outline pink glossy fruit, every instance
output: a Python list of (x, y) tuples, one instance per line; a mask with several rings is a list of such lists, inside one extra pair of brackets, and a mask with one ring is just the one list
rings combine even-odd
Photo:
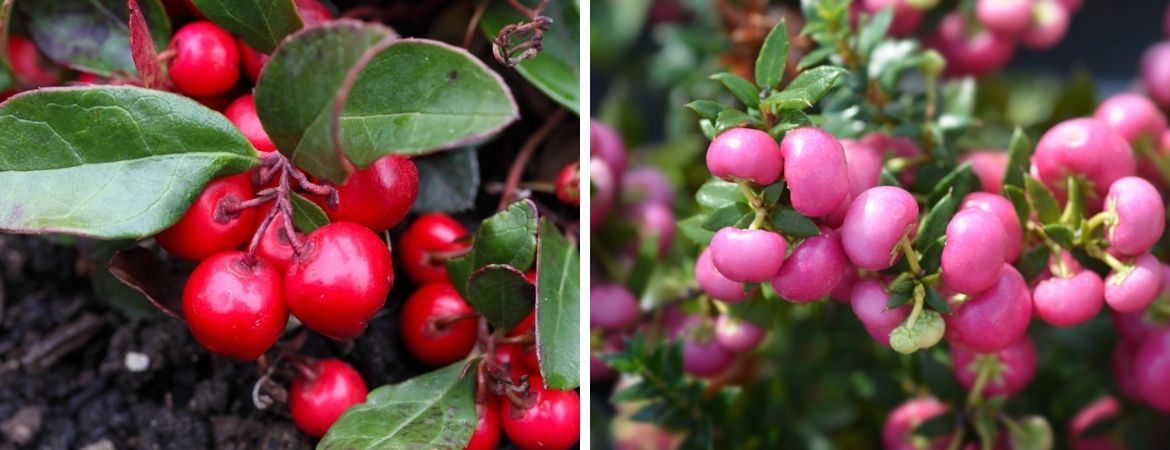
[(982, 192), (974, 192), (965, 196), (959, 210), (974, 209), (979, 209), (992, 214), (998, 219), (1006, 234), (1007, 238), (1004, 253), (1006, 262), (1013, 263), (1019, 258), (1024, 242), (1024, 236), (1023, 229), (1017, 216), (1014, 207), (1008, 199), (999, 195)]
[(591, 158), (589, 169), (591, 182), (590, 187), (591, 191), (590, 204), (590, 221), (591, 227), (595, 228), (603, 223), (614, 203), (617, 190), (615, 175), (608, 163), (598, 157)]
[(1028, 30), (1018, 38), (1021, 45), (1032, 50), (1046, 50), (1055, 46), (1064, 38), (1067, 33), (1070, 21), (1070, 8), (1062, 4), (1060, 0), (1037, 0), (1032, 13), (1032, 22)]
[(1156, 143), (1167, 130), (1167, 119), (1153, 102), (1144, 96), (1131, 93), (1122, 93), (1111, 96), (1099, 105), (1093, 116), (1107, 124), (1131, 144), (1137, 144), (1140, 139), (1145, 139), (1152, 144)]
[(780, 148), (769, 134), (763, 131), (747, 128), (733, 128), (725, 131), (717, 136), (709, 145), (706, 156), (707, 167), (714, 176), (730, 181), (746, 180), (759, 185), (769, 185), (778, 180), (784, 168)]
[(992, 72), (1004, 66), (1014, 54), (1015, 42), (1008, 36), (995, 33), (987, 29), (968, 29), (968, 25), (962, 14), (955, 12), (944, 16), (936, 32), (931, 38), (932, 44), (947, 60), (946, 73), (952, 75), (970, 75), (981, 76)]
[(946, 230), (946, 242), (941, 255), (942, 273), (942, 281), (951, 289), (957, 292), (972, 295), (982, 291), (997, 283), (1000, 278), (1001, 269), (1005, 261), (1005, 252), (1008, 237), (998, 218), (982, 209), (965, 209), (954, 215)]
[(1142, 344), (1138, 350), (1134, 364), (1137, 386), (1138, 390), (1145, 402), (1154, 408), (1164, 413), (1170, 413), (1170, 376), (1166, 376), (1170, 373), (1170, 329), (1166, 329), (1149, 336)]
[[(1007, 348), (994, 354), (1002, 369), (986, 382), (982, 392), (985, 397), (1004, 396), (1013, 396), (1029, 384), (1035, 374), (1037, 365), (1037, 356), (1036, 349), (1031, 338), (1025, 335), (1018, 341)], [(975, 364), (978, 354), (969, 351), (960, 347), (954, 346), (951, 351), (956, 377), (964, 389), (970, 390), (975, 385), (978, 374), (978, 370)]]
[(717, 376), (730, 366), (734, 358), (734, 353), (721, 346), (713, 337), (697, 338), (689, 335), (684, 337), (683, 348), (683, 366), (685, 371), (695, 376), (707, 378)]
[(653, 167), (638, 167), (625, 173), (621, 182), (623, 197), (630, 204), (655, 203), (672, 204), (674, 197), (674, 189), (661, 170)]
[(894, 249), (902, 237), (910, 234), (916, 226), (919, 212), (917, 203), (911, 194), (901, 188), (889, 186), (878, 186), (864, 192), (854, 200), (840, 229), (842, 245), (850, 260), (859, 268), (872, 271), (879, 271), (893, 266), (902, 254)]
[(612, 284), (601, 284), (590, 286), (590, 327), (612, 330), (626, 328), (636, 323), (640, 314), (636, 299), (630, 291), (623, 286)]
[(1103, 121), (1087, 118), (1078, 118), (1064, 121), (1049, 129), (1037, 143), (1032, 161), (1039, 179), (1051, 189), (1063, 193), (1066, 188), (1065, 178), (1072, 175), (1081, 175), (1092, 184), (1099, 198), (1104, 198), (1109, 187), (1117, 180), (1134, 174), (1136, 167), (1133, 151), (1126, 141)]
[(710, 248), (702, 251), (696, 263), (696, 278), (701, 289), (714, 299), (729, 303), (737, 303), (750, 297), (756, 291), (755, 287), (749, 292), (745, 291), (743, 283), (731, 281), (719, 273), (712, 262)]
[(654, 202), (647, 202), (630, 209), (628, 215), (633, 219), (633, 223), (639, 224), (639, 233), (642, 241), (653, 238), (657, 240), (657, 252), (660, 257), (665, 257), (669, 251), (674, 237), (676, 224), (674, 213), (668, 203)]
[(999, 282), (990, 288), (970, 297), (960, 304), (951, 305), (955, 314), (943, 316), (946, 323), (946, 337), (952, 344), (961, 346), (971, 351), (983, 353), (993, 353), (1006, 349), (1024, 335), (1032, 314), (1032, 302), (1028, 287), (1023, 277), (1014, 267), (1005, 264)]
[(1031, 24), (1032, 18), (1033, 0), (977, 0), (975, 4), (975, 13), (980, 23), (992, 32), (1007, 35), (1017, 35), (1027, 30)]
[(748, 230), (726, 227), (717, 232), (712, 239), (710, 246), (712, 261), (718, 272), (730, 280), (740, 282), (762, 282), (768, 280), (777, 274), (784, 262), (787, 244), (780, 234), (764, 230)]
[[(905, 401), (890, 413), (882, 426), (882, 442), (886, 450), (913, 450), (923, 448), (913, 441), (914, 430), (924, 422), (947, 412), (948, 407), (938, 400), (932, 397), (920, 397)], [(945, 448), (950, 436), (939, 438), (942, 442), (942, 446), (929, 445), (925, 448)]]
[(788, 132), (781, 143), (780, 150), (783, 156), (784, 172), (790, 193), (793, 208), (805, 216), (818, 217), (830, 214), (844, 201), (850, 192), (850, 182), (843, 148), (839, 141), (831, 134), (821, 129), (813, 127), (803, 127)]
[(785, 300), (795, 303), (805, 303), (822, 299), (829, 295), (840, 281), (848, 260), (841, 246), (839, 236), (835, 231), (821, 227), (821, 235), (806, 238), (792, 251), (778, 273), (772, 279), (772, 286), (778, 295)]
[(859, 280), (854, 286), (851, 301), (852, 310), (869, 334), (877, 341), (888, 347), (889, 343), (889, 334), (906, 319), (910, 312), (910, 303), (891, 310), (886, 309), (889, 297), (880, 281), (868, 278)]
[(856, 267), (852, 263), (847, 260), (843, 269), (841, 278), (837, 285), (830, 294), (830, 298), (839, 303), (848, 305), (851, 301), (852, 292), (855, 285), (859, 280), (860, 275)]
[(972, 169), (981, 183), (982, 191), (995, 194), (1000, 194), (1002, 190), (1003, 179), (1005, 175), (1008, 158), (1008, 153), (998, 150), (979, 150), (974, 152), (966, 154), (961, 158), (960, 162), (968, 162), (972, 164)]
[(1170, 107), (1170, 69), (1170, 41), (1164, 41), (1150, 47), (1143, 55), (1140, 67), (1140, 74), (1143, 86), (1151, 99), (1164, 108)]
[(857, 198), (863, 192), (868, 189), (879, 185), (881, 172), (883, 165), (882, 158), (878, 151), (870, 146), (859, 141), (846, 139), (840, 141), (844, 151), (850, 185), (850, 193), (853, 198)]
[(1099, 275), (1089, 270), (1083, 270), (1068, 277), (1055, 277), (1040, 281), (1033, 290), (1033, 305), (1035, 313), (1039, 318), (1050, 324), (1061, 327), (1073, 326), (1084, 322), (1095, 316), (1104, 305), (1104, 283)]
[(1149, 254), (1143, 254), (1134, 259), (1132, 269), (1121, 273), (1112, 270), (1105, 281), (1105, 301), (1115, 311), (1125, 313), (1143, 310), (1151, 304), (1161, 289), (1163, 272), (1161, 264), (1155, 257)]
[(723, 314), (716, 319), (715, 328), (715, 339), (718, 344), (728, 350), (735, 352), (745, 352), (753, 349), (762, 342), (766, 334), (765, 330), (747, 321), (739, 319)]
[(1106, 237), (1112, 252), (1128, 255), (1138, 255), (1149, 251), (1161, 236), (1165, 228), (1166, 211), (1162, 197), (1156, 187), (1144, 179), (1136, 177), (1126, 177), (1118, 180), (1110, 186), (1105, 203), (1106, 210), (1116, 214), (1116, 221), (1106, 227)]
[(595, 120), (591, 120), (590, 127), (590, 158), (599, 158), (607, 164), (612, 173), (615, 184), (621, 181), (628, 166), (628, 159), (625, 148), (620, 136), (613, 130), (607, 126)]

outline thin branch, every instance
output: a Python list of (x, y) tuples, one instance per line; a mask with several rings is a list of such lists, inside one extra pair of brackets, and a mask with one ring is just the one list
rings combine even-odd
[(510, 202), (520, 182), (524, 170), (535, 151), (563, 119), (566, 115), (566, 110), (558, 109), (556, 113), (549, 117), (535, 133), (531, 135), (521, 148), (520, 152), (510, 168), (506, 179), (504, 189), (497, 210), (503, 211)]

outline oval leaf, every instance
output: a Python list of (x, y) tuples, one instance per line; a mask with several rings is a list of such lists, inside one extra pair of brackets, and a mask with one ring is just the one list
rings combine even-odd
[(763, 44), (756, 61), (755, 76), (757, 86), (761, 89), (766, 90), (775, 88), (783, 78), (788, 58), (788, 41), (787, 28), (785, 23), (782, 19), (768, 34)]
[(304, 233), (310, 233), (318, 228), (331, 223), (325, 211), (317, 204), (297, 193), (293, 193), (290, 198), (293, 214), (293, 221), (296, 229)]
[(535, 299), (535, 288), (524, 276), (523, 272), (507, 265), (488, 265), (473, 273), (467, 283), (467, 303), (486, 318), (491, 325), (498, 329), (510, 329), (522, 321), (533, 310)]
[(474, 376), (462, 376), (465, 362), (458, 362), (441, 369), (415, 377), (399, 384), (383, 386), (370, 392), (366, 402), (352, 406), (341, 416), (318, 445), (317, 449), (456, 449), (463, 448), (470, 439), (477, 422), (473, 388)]
[(198, 9), (209, 19), (228, 31), (241, 37), (251, 48), (262, 53), (272, 53), (285, 37), (303, 28), (303, 22), (296, 9), (293, 0), (192, 0)]
[(726, 72), (722, 72), (713, 75), (709, 78), (721, 82), (729, 91), (745, 105), (752, 108), (758, 107), (759, 103), (759, 89), (743, 78), (732, 73)]
[(174, 272), (151, 251), (141, 247), (135, 247), (118, 253), (109, 262), (108, 269), (115, 278), (143, 296), (160, 311), (176, 319), (183, 320), (182, 296), (187, 277)]
[[(17, 2), (16, 8), (28, 32), (38, 47), (47, 57), (60, 64), (108, 77), (117, 72), (136, 74), (135, 66), (130, 50), (129, 6), (126, 0), (38, 0)], [(171, 23), (159, 0), (140, 0), (139, 5), (150, 28), (156, 48), (166, 48), (171, 35)]]
[[(553, 24), (543, 35), (543, 48), (536, 57), (522, 62), (515, 67), (521, 75), (551, 99), (579, 115), (579, 66), (580, 20), (577, 8), (565, 2), (549, 2), (545, 8), (544, 15), (553, 19)], [(514, 8), (504, 2), (493, 2), (481, 19), (482, 28), (489, 39), (493, 39), (505, 25), (522, 22), (525, 18)], [(526, 2), (531, 6), (537, 3), (530, 0)]]
[(537, 279), (536, 334), (539, 365), (546, 386), (555, 389), (573, 389), (579, 386), (580, 367), (579, 322), (580, 286), (578, 249), (547, 219), (543, 219), (541, 223), (540, 245), (537, 260)]
[(418, 213), (435, 211), (448, 213), (461, 212), (471, 209), (474, 205), (481, 181), (479, 169), (478, 153), (473, 146), (423, 157), (413, 158), (419, 173), (418, 197), (412, 207), (412, 211)]
[(104, 238), (140, 239), (151, 236), (177, 221), (211, 178), (245, 171), (257, 163), (257, 155), (248, 142), (224, 116), (186, 97), (142, 88), (105, 86), (99, 87), (43, 89), (20, 94), (0, 105), (0, 135), (8, 137), (0, 141), (0, 230), (22, 233), (62, 233)]
[(528, 200), (523, 200), (514, 203), (504, 210), (484, 220), (476, 234), (474, 243), (475, 259), (475, 267), (481, 267), (491, 264), (502, 264), (511, 266), (521, 271), (525, 271), (531, 268), (536, 253), (537, 211), (535, 204)]

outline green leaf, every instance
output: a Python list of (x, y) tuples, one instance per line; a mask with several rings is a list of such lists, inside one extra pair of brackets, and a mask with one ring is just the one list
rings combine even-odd
[(955, 430), (956, 420), (955, 414), (951, 412), (940, 414), (922, 422), (913, 429), (913, 434), (933, 439), (952, 434)]
[(743, 78), (732, 73), (726, 72), (722, 72), (711, 76), (710, 79), (715, 80), (721, 83), (737, 98), (746, 106), (751, 108), (755, 108), (759, 106), (759, 89)]
[(741, 203), (745, 201), (743, 194), (738, 184), (726, 181), (716, 178), (712, 178), (702, 185), (698, 190), (696, 194), (696, 200), (699, 205), (705, 208), (714, 210), (737, 203)]
[(474, 375), (462, 376), (465, 362), (457, 362), (444, 368), (409, 379), (402, 383), (384, 386), (370, 392), (365, 402), (350, 407), (332, 426), (316, 448), (324, 450), (335, 449), (375, 449), (462, 448), (470, 439), (478, 422), (474, 397)]
[(658, 252), (658, 239), (644, 239), (639, 246), (632, 265), (625, 280), (625, 285), (636, 298), (641, 298), (646, 291), (651, 279), (660, 263)]
[(1046, 269), (1047, 269), (1050, 252), (1049, 247), (1040, 244), (1024, 254), (1016, 265), (1021, 273), (1026, 279), (1031, 280)]
[(1026, 228), (1026, 223), (1030, 218), (1031, 208), (1028, 203), (1027, 198), (1022, 188), (1006, 184), (1003, 188), (1003, 193), (1012, 203), (1018, 219), (1022, 228)]
[(508, 265), (491, 264), (478, 269), (470, 277), (467, 283), (467, 291), (470, 297), (466, 297), (468, 304), (485, 317), (491, 325), (497, 329), (510, 329), (519, 323), (533, 310), (536, 296), (535, 287), (524, 277), (524, 273)]
[[(127, 0), (38, 0), (16, 2), (16, 11), (27, 31), (43, 54), (58, 64), (108, 77), (118, 72), (134, 75), (136, 71), (130, 50), (129, 10)], [(159, 0), (139, 0), (139, 5), (152, 32), (155, 48), (165, 49), (171, 36), (171, 22)]]
[[(542, 43), (543, 47), (536, 57), (522, 62), (515, 67), (516, 71), (551, 99), (575, 113), (579, 114), (580, 44), (580, 20), (577, 8), (565, 2), (548, 2), (542, 15), (553, 19), (553, 24), (543, 34)], [(504, 26), (528, 20), (514, 8), (504, 2), (493, 2), (481, 19), (481, 27), (489, 39), (494, 39)], [(530, 7), (535, 6), (536, 1), (528, 0), (521, 3), (527, 3)]]
[(885, 37), (892, 22), (893, 14), (893, 8), (883, 8), (867, 20), (858, 32), (857, 43), (857, 51), (862, 57), (867, 59), (873, 50), (881, 40)]
[(1007, 165), (1005, 170), (1004, 181), (1005, 186), (1025, 187), (1024, 180), (1024, 176), (1028, 173), (1033, 149), (1029, 139), (1022, 129), (1017, 127), (1014, 131), (1009, 144), (1009, 156)]
[(105, 86), (78, 88), (48, 88), (19, 94), (0, 105), (0, 171), (0, 230), (22, 233), (65, 233), (108, 239), (140, 239), (154, 235), (177, 221), (212, 178), (241, 172), (257, 164), (257, 154), (237, 129), (222, 115), (182, 96), (142, 88)]
[(771, 215), (770, 220), (773, 226), (779, 231), (788, 236), (800, 238), (815, 236), (820, 234), (815, 222), (790, 208), (780, 208)]
[(419, 213), (435, 211), (450, 213), (466, 211), (473, 207), (481, 183), (477, 149), (472, 146), (427, 156), (413, 158), (419, 173), (418, 195), (412, 207), (412, 212)]
[(980, 182), (978, 178), (974, 173), (971, 163), (964, 163), (949, 173), (936, 183), (927, 201), (928, 204), (933, 204), (937, 202), (945, 195), (950, 194), (960, 200), (969, 193), (977, 190), (980, 186)]
[(941, 254), (945, 244), (946, 238), (944, 235), (931, 244), (923, 253), (920, 263), (925, 273), (929, 274), (938, 272), (941, 267)]
[(446, 260), (446, 266), (448, 279), (453, 285), (461, 297), (465, 299), (469, 297), (467, 288), (469, 278), (475, 270), (475, 253), (472, 251), (464, 255)]
[(753, 214), (751, 207), (743, 203), (736, 203), (719, 209), (710, 214), (702, 224), (702, 228), (714, 232), (726, 227), (733, 226), (744, 216), (749, 214)]
[(934, 242), (944, 235), (948, 224), (956, 212), (958, 208), (960, 200), (951, 194), (948, 194), (940, 200), (928, 211), (923, 219), (913, 242), (915, 249), (924, 249), (930, 244)]
[(912, 295), (912, 289), (904, 292), (895, 292), (891, 294), (887, 302), (886, 309), (888, 310), (897, 308), (907, 303), (911, 299)]
[(539, 364), (546, 386), (555, 389), (574, 389), (579, 385), (580, 367), (579, 321), (580, 313), (580, 281), (579, 274), (580, 262), (575, 244), (565, 238), (552, 222), (545, 218), (541, 225), (540, 246), (537, 261), (537, 301), (536, 314), (537, 328), (536, 333)]
[(763, 190), (761, 194), (761, 197), (766, 205), (772, 205), (778, 202), (785, 190), (786, 186), (785, 182), (777, 182), (770, 185)]
[(782, 20), (770, 30), (759, 52), (755, 67), (755, 75), (756, 85), (763, 90), (775, 89), (783, 78), (788, 58), (788, 39), (786, 21)]
[(1071, 249), (1075, 246), (1074, 242), (1076, 238), (1074, 230), (1068, 226), (1058, 223), (1044, 225), (1044, 231), (1047, 236), (1060, 246), (1067, 249)]
[(1058, 223), (1061, 211), (1053, 193), (1044, 185), (1028, 175), (1025, 179), (1025, 185), (1031, 209), (1036, 212), (1037, 216), (1043, 224), (1051, 224)]
[(879, 185), (884, 186), (890, 186), (901, 187), (901, 184), (898, 179), (894, 174), (884, 167), (883, 166), (879, 179)]
[(502, 211), (483, 221), (475, 236), (475, 267), (482, 267), (489, 264), (503, 264), (511, 266), (521, 271), (525, 271), (532, 267), (537, 245), (537, 208), (531, 200), (522, 200), (512, 204)]
[(713, 121), (717, 120), (718, 115), (724, 110), (728, 108), (716, 102), (707, 100), (698, 100), (685, 105), (696, 113), (701, 117)]
[(694, 243), (701, 246), (708, 245), (715, 233), (702, 227), (702, 225), (706, 219), (706, 215), (701, 214), (692, 216), (678, 222), (678, 230), (685, 236)]
[(836, 54), (837, 49), (832, 47), (819, 47), (805, 55), (799, 62), (797, 68), (802, 71), (821, 64), (826, 61), (832, 56)]
[(196, 7), (210, 20), (226, 30), (240, 37), (248, 46), (257, 51), (266, 54), (271, 54), (285, 37), (301, 29), (304, 24), (292, 0), (193, 0)]
[(293, 212), (293, 219), (295, 227), (300, 231), (307, 234), (321, 227), (330, 223), (330, 221), (325, 211), (317, 204), (297, 193), (293, 193), (290, 199)]
[(953, 312), (949, 305), (937, 290), (933, 287), (927, 286), (926, 291), (925, 304), (934, 310), (944, 314), (949, 314)]
[[(1014, 422), (1019, 426), (1013, 427), (1008, 427), (1010, 437), (1011, 437), (1012, 448), (1042, 450), (1049, 450), (1054, 448), (1054, 434), (1051, 426), (1044, 417), (1037, 415), (1030, 415), (1019, 419)], [(1080, 435), (1088, 437), (1090, 429)], [(1108, 420), (1101, 420), (1096, 423), (1104, 422), (1108, 422)]]
[(754, 127), (760, 124), (759, 120), (742, 111), (731, 109), (727, 109), (722, 111), (716, 121), (715, 126), (716, 130), (720, 133), (731, 128), (746, 127)]
[(804, 109), (812, 106), (833, 88), (841, 77), (848, 72), (844, 69), (832, 66), (820, 66), (801, 73), (781, 91), (772, 93), (763, 103), (773, 111), (778, 111), (791, 108)]

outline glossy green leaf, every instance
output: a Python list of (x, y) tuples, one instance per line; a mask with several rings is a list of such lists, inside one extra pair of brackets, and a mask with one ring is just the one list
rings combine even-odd
[(473, 147), (466, 147), (460, 149), (414, 158), (419, 174), (419, 182), (418, 195), (412, 207), (412, 211), (418, 213), (435, 211), (449, 213), (466, 211), (473, 207), (481, 183), (477, 149)]
[[(579, 52), (580, 34), (580, 19), (578, 9), (566, 2), (554, 1), (546, 5), (543, 15), (553, 19), (553, 23), (543, 35), (543, 48), (536, 57), (522, 62), (515, 67), (516, 71), (550, 98), (575, 113), (579, 113), (580, 56)], [(527, 19), (505, 2), (493, 2), (481, 18), (481, 26), (488, 38), (493, 39), (504, 26), (521, 22)], [(535, 6), (536, 1), (526, 0), (527, 6)]]
[(774, 111), (792, 108), (802, 109), (810, 107), (818, 101), (834, 87), (839, 79), (848, 72), (844, 69), (833, 66), (820, 66), (802, 72), (781, 91), (771, 94), (764, 102), (765, 106)]
[(865, 21), (858, 33), (857, 40), (857, 51), (863, 58), (867, 58), (872, 52), (877, 45), (886, 35), (892, 22), (893, 14), (893, 8), (884, 8)]
[(926, 290), (925, 302), (927, 306), (934, 310), (944, 314), (951, 314), (952, 310), (950, 306), (938, 291), (933, 287), (928, 286), (925, 290)]
[(211, 178), (245, 171), (257, 163), (257, 155), (248, 142), (224, 116), (186, 97), (139, 87), (101, 87), (41, 89), (17, 95), (0, 106), (0, 156), (0, 230), (23, 233), (62, 233), (104, 238), (140, 239), (151, 236), (177, 221)]
[(699, 214), (679, 221), (677, 226), (679, 231), (692, 242), (697, 245), (704, 246), (710, 242), (715, 233), (702, 227), (706, 219), (706, 215)]
[(1029, 171), (1033, 149), (1030, 141), (1026, 134), (1023, 130), (1017, 127), (1013, 133), (1009, 145), (1009, 156), (1004, 176), (1004, 185), (1020, 187), (1021, 188), (1025, 187), (1024, 181), (1024, 177)]
[(979, 190), (980, 186), (979, 178), (975, 174), (971, 163), (964, 163), (940, 179), (934, 186), (927, 200), (928, 205), (936, 203), (944, 196), (949, 194), (960, 200), (971, 192)]
[(456, 258), (448, 259), (445, 264), (446, 266), (448, 279), (456, 289), (460, 296), (465, 299), (469, 297), (467, 289), (468, 281), (473, 272), (475, 272), (475, 253), (472, 251), (467, 254)]
[(788, 48), (789, 44), (786, 24), (782, 19), (767, 35), (757, 58), (755, 68), (755, 76), (756, 84), (761, 90), (775, 89), (783, 78), (788, 60)]
[(524, 277), (524, 273), (508, 265), (491, 264), (478, 269), (470, 277), (467, 283), (467, 303), (486, 318), (491, 325), (497, 329), (510, 329), (519, 323), (533, 310), (536, 296), (534, 286)]
[(1030, 218), (1031, 211), (1031, 207), (1028, 202), (1025, 193), (1021, 187), (1006, 185), (1003, 188), (1003, 193), (1012, 203), (1018, 219), (1023, 229)]
[(949, 224), (951, 219), (957, 211), (961, 200), (952, 194), (947, 194), (930, 208), (922, 221), (913, 242), (915, 249), (925, 249), (932, 243), (937, 240), (945, 234), (947, 225)]
[(687, 104), (687, 107), (694, 111), (701, 117), (713, 121), (717, 120), (719, 113), (728, 108), (716, 102), (707, 100), (698, 100)]
[(720, 112), (715, 124), (716, 131), (721, 132), (732, 128), (745, 127), (754, 127), (760, 125), (760, 121), (757, 119), (742, 111), (731, 109), (727, 109)]
[(710, 78), (719, 82), (725, 86), (731, 93), (745, 105), (751, 108), (756, 108), (759, 104), (759, 89), (747, 80), (739, 76), (729, 72), (722, 72), (711, 76)]
[(726, 227), (733, 226), (738, 222), (746, 215), (753, 214), (752, 209), (747, 204), (741, 203), (736, 203), (726, 206), (712, 212), (702, 224), (702, 228), (714, 232)]
[(696, 201), (702, 207), (714, 210), (737, 203), (741, 203), (745, 201), (741, 190), (738, 184), (715, 178), (712, 178), (702, 185), (696, 193)]
[(1045, 185), (1028, 175), (1025, 179), (1025, 186), (1031, 208), (1036, 212), (1037, 216), (1043, 224), (1053, 224), (1059, 222), (1061, 211), (1058, 203), (1054, 195)]
[(574, 389), (580, 385), (580, 344), (579, 340), (580, 306), (580, 263), (578, 248), (560, 232), (550, 220), (544, 219), (541, 223), (540, 247), (537, 262), (537, 283), (536, 332), (538, 356), (541, 374), (547, 387), (557, 389)]
[(293, 212), (293, 218), (294, 226), (300, 231), (307, 234), (321, 227), (330, 223), (330, 221), (325, 211), (315, 203), (297, 193), (293, 193), (290, 199)]
[[(109, 77), (117, 72), (125, 74), (136, 74), (135, 67), (130, 51), (129, 8), (126, 0), (37, 0), (16, 2), (16, 17), (22, 20), (30, 36), (44, 55), (59, 64)], [(156, 49), (166, 48), (171, 35), (171, 22), (159, 0), (139, 0), (139, 4), (151, 30)]]
[(1057, 223), (1054, 224), (1049, 224), (1044, 226), (1044, 231), (1047, 236), (1060, 246), (1067, 249), (1073, 249), (1076, 238), (1075, 231), (1068, 226)]
[(210, 20), (226, 30), (238, 36), (253, 49), (262, 53), (271, 54), (285, 37), (303, 28), (303, 22), (297, 11), (293, 0), (192, 0), (197, 8)]
[(773, 205), (780, 199), (786, 188), (786, 184), (783, 182), (778, 182), (768, 186), (761, 192), (760, 196), (764, 202), (765, 205)]
[(911, 299), (912, 295), (912, 290), (908, 290), (904, 292), (897, 292), (891, 293), (887, 302), (886, 308), (887, 310), (896, 308), (901, 306), (907, 303)]
[(323, 450), (383, 450), (398, 449), (407, 450), (424, 448), (460, 449), (469, 441), (477, 423), (476, 408), (474, 398), (474, 367), (468, 375), (462, 375), (466, 363), (461, 361), (435, 371), (418, 376), (397, 384), (383, 386), (370, 392), (365, 402), (350, 407), (331, 427), (316, 448)]
[(511, 266), (521, 271), (525, 271), (532, 267), (537, 245), (537, 208), (529, 199), (513, 203), (504, 210), (484, 220), (476, 234), (474, 243), (475, 255), (475, 267), (482, 267), (489, 264), (503, 264)]
[(772, 225), (780, 232), (788, 236), (801, 238), (806, 237), (816, 236), (820, 234), (815, 222), (790, 208), (781, 208), (774, 212), (770, 218)]

